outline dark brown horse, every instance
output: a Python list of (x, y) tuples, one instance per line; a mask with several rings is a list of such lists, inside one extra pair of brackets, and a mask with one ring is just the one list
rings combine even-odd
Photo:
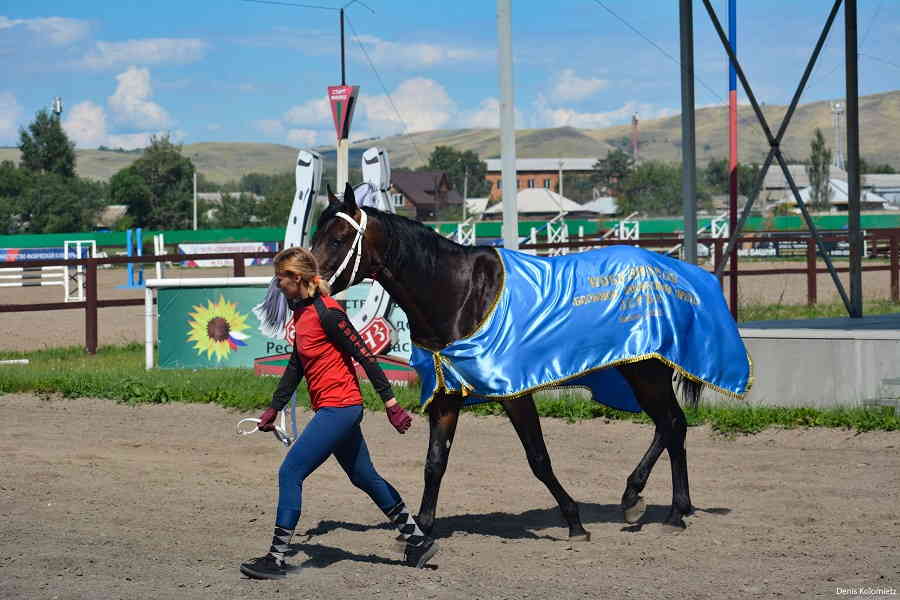
[[(319, 219), (311, 247), (324, 277), (333, 278), (333, 291), (340, 291), (367, 278), (377, 279), (408, 316), (412, 341), (421, 346), (438, 349), (473, 332), (486, 314), (502, 283), (502, 267), (497, 253), (492, 248), (459, 246), (418, 222), (370, 208), (358, 209), (351, 189), (348, 184), (342, 201), (329, 192), (330, 203)], [(628, 479), (621, 503), (626, 522), (636, 523), (645, 512), (645, 504), (640, 495), (661, 452), (668, 451), (671, 461), (674, 500), (664, 524), (684, 529), (683, 516), (692, 512), (685, 450), (686, 420), (673, 391), (673, 369), (655, 358), (616, 367), (632, 387), (639, 405), (656, 424), (652, 443)], [(532, 396), (528, 395), (500, 401), (522, 443), (532, 472), (553, 494), (569, 527), (569, 538), (587, 540), (591, 537), (581, 523), (578, 506), (554, 476)], [(458, 394), (438, 393), (429, 405), (430, 436), (425, 467), (425, 487), (418, 517), (422, 528), (429, 532), (433, 529), (440, 484), (446, 468), (463, 398)], [(690, 402), (696, 405), (701, 385), (684, 379), (681, 383)]]

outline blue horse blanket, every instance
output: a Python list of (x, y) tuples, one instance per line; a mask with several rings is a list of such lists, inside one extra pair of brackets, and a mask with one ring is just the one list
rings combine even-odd
[(744, 397), (752, 382), (750, 360), (715, 276), (698, 267), (654, 252), (628, 246), (616, 246), (554, 258), (537, 257), (498, 248), (505, 279), (489, 313), (471, 334), (437, 350), (414, 345), (410, 363), (418, 372), (422, 386), (421, 404), (428, 404), (438, 391), (463, 393), (466, 404), (516, 397), (544, 389), (572, 386), (588, 388), (596, 401), (621, 410), (642, 411), (624, 377), (613, 366), (653, 358), (661, 359), (686, 377), (734, 398)]

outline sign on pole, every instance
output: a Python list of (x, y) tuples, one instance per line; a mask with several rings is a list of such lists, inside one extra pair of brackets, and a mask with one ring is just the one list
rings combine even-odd
[(349, 138), (350, 127), (360, 86), (344, 86), (328, 86), (328, 96), (330, 104), (337, 137), (339, 140)]

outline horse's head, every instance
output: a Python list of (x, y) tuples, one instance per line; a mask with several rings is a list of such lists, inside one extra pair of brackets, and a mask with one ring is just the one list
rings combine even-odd
[(357, 206), (353, 188), (347, 183), (342, 200), (336, 197), (328, 187), (329, 204), (318, 220), (316, 233), (312, 240), (312, 252), (318, 263), (321, 276), (330, 282), (333, 292), (339, 292), (374, 274), (376, 253), (372, 244), (373, 235), (371, 230), (368, 215)]

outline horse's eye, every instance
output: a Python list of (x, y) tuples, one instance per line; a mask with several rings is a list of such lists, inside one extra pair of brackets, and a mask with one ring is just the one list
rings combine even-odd
[(329, 246), (333, 248), (338, 248), (341, 244), (340, 240), (336, 239), (331, 239), (333, 240), (329, 241)]

